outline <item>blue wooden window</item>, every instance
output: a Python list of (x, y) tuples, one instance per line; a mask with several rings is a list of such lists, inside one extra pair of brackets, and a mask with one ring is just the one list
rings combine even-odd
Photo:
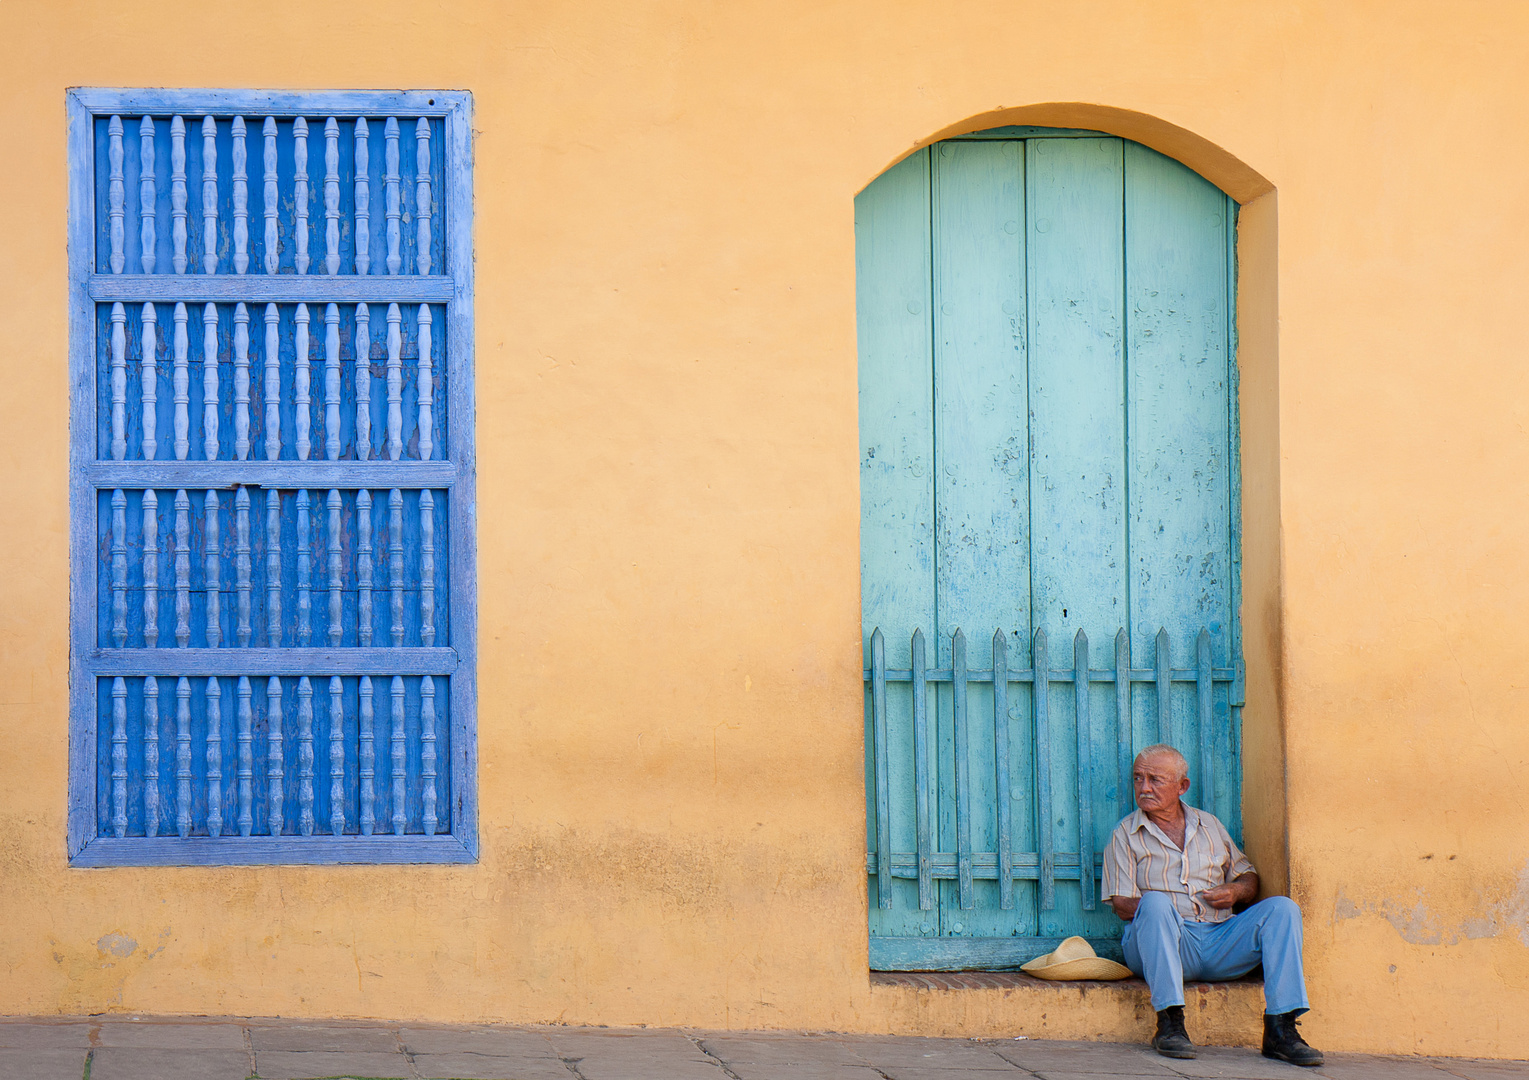
[(460, 92), (77, 89), (69, 93), (71, 336), (71, 763), (68, 847), (72, 865), (467, 862), (477, 859), (470, 95)]
[(856, 204), (871, 967), (882, 968), (1013, 967), (1077, 933), (1117, 956), (1122, 924), (1099, 899), (1100, 854), (1115, 823), (1133, 807), (1129, 773), (1134, 751), (1159, 740), (1175, 743), (1190, 761), (1190, 799), (1240, 832), (1239, 712), (1241, 684), (1234, 273), (1235, 203), (1193, 171), (1141, 145), (1091, 132), (1006, 128), (941, 143), (908, 157), (861, 192)]

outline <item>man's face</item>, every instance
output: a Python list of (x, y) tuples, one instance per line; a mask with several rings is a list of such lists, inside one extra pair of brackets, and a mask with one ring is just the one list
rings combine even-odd
[(1170, 811), (1189, 787), (1189, 779), (1182, 774), (1176, 761), (1164, 755), (1154, 755), (1146, 758), (1139, 758), (1133, 766), (1133, 786), (1137, 805), (1144, 812), (1153, 813)]

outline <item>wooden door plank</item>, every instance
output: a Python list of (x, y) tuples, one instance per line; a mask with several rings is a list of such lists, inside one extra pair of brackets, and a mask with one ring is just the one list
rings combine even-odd
[[(993, 630), (1005, 630), (1009, 666), (1023, 668), (1029, 664), (1028, 448), (1023, 203), (1023, 142), (941, 143), (931, 160), (933, 257), (936, 495), (935, 527), (938, 639), (941, 664), (951, 659), (952, 634), (964, 629), (972, 668), (990, 667)], [(997, 851), (997, 782), (991, 687), (974, 683), (968, 687), (967, 734), (971, 842), (978, 851)], [(972, 908), (962, 910), (958, 882), (942, 882), (942, 933), (979, 936), (1034, 932), (1035, 887), (1026, 883), (1019, 890), (1019, 911), (1003, 911), (996, 882), (976, 881)], [(949, 688), (941, 688), (940, 710), (942, 850), (955, 850), (956, 763), (953, 700)], [(1027, 687), (1012, 687), (1008, 766), (1015, 791), (1029, 792), (1033, 741)], [(1023, 812), (1014, 822), (1012, 843), (1034, 845), (1034, 822)]]
[[(1097, 640), (1109, 641), (1128, 616), (1123, 285), (1122, 144), (1118, 139), (1033, 140), (1027, 144), (1028, 246), (1030, 341), (1032, 580), (1033, 618), (1053, 642), (1071, 642), (1080, 628)], [(1059, 692), (1051, 703), (1051, 817), (1057, 849), (1078, 851), (1079, 745), (1073, 710)], [(1041, 914), (1039, 934), (1119, 935), (1120, 922), (1106, 911), (1082, 912), (1078, 885), (1058, 882), (1056, 909)], [(1096, 754), (1102, 745), (1112, 762), (1114, 742), (1101, 737), (1114, 709), (1105, 686), (1092, 689), (1090, 714), (1100, 727), (1084, 741)], [(1085, 848), (1098, 843), (1086, 836)]]
[[(923, 150), (886, 172), (856, 199), (858, 345), (861, 457), (861, 554), (863, 627), (866, 642), (877, 627), (883, 628), (889, 667), (909, 666), (912, 631), (934, 632), (932, 345), (930, 320), (929, 153)], [(907, 684), (889, 684), (887, 689), (889, 833), (894, 851), (916, 849), (911, 689)], [(934, 931), (934, 912), (920, 912), (915, 882), (894, 881), (893, 907), (884, 909), (871, 897), (871, 934), (913, 936)], [(868, 844), (875, 846), (875, 813), (868, 814)], [(874, 768), (868, 765), (868, 790), (874, 790)]]
[[(1127, 144), (1125, 154), (1130, 477), (1131, 645), (1136, 655), (1151, 656), (1159, 627), (1167, 629), (1174, 662), (1185, 667), (1197, 661), (1197, 636), (1201, 627), (1209, 628), (1214, 664), (1231, 664), (1231, 452), (1228, 401), (1226, 198), (1218, 189), (1183, 165), (1140, 145)], [(1200, 715), (1193, 686), (1179, 683), (1170, 693), (1172, 724), (1160, 727), (1159, 738), (1175, 738), (1191, 765), (1190, 801), (1224, 817), (1233, 788), (1223, 781), (1223, 798), (1209, 799), (1200, 760)], [(1137, 716), (1157, 714), (1156, 694), (1139, 691)], [(1224, 688), (1217, 691), (1223, 728), (1226, 715)]]

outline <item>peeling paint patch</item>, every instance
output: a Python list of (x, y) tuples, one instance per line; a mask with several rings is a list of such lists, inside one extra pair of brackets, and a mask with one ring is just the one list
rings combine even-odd
[(138, 949), (138, 941), (124, 934), (112, 932), (104, 935), (97, 941), (97, 947), (101, 954), (124, 958), (133, 954)]
[(1495, 938), (1513, 934), (1522, 945), (1529, 946), (1529, 862), (1519, 871), (1513, 891), (1493, 901), (1480, 896), (1478, 910), (1457, 922), (1444, 920), (1428, 906), (1428, 897), (1422, 889), (1416, 889), (1413, 902), (1386, 898), (1379, 902), (1350, 900), (1340, 889), (1334, 903), (1333, 916), (1335, 921), (1351, 920), (1366, 914), (1378, 913), (1390, 923), (1405, 942), (1422, 945), (1458, 945), (1461, 941)]

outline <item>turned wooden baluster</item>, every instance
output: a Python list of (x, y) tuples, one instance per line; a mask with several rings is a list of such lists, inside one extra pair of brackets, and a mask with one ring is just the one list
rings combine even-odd
[(250, 426), (250, 383), (248, 350), (249, 344), (249, 316), (245, 303), (236, 304), (234, 319), (234, 453), (237, 460), (247, 460), (250, 447), (249, 430)]
[(190, 643), (190, 501), (185, 489), (178, 489), (174, 498), (174, 544), (175, 602), (175, 636), (177, 648), (186, 648)]
[(294, 260), (296, 272), (301, 275), (306, 275), (310, 264), (309, 247), (309, 202), (310, 198), (308, 172), (308, 126), (305, 118), (299, 117), (293, 121), (295, 178), (294, 187), (294, 204), (296, 252)]
[(363, 647), (372, 645), (373, 632), (372, 628), (373, 614), (372, 598), (373, 584), (372, 511), (372, 496), (368, 490), (362, 489), (357, 493), (357, 558), (358, 608), (358, 642)]
[(416, 245), (417, 274), (426, 275), (431, 273), (432, 260), (431, 251), (431, 223), (432, 213), (430, 127), (427, 117), (419, 117), (416, 126), (416, 206), (415, 219), (417, 232)]
[(399, 140), (399, 126), (396, 117), (388, 117), (385, 126), (385, 171), (384, 176), (387, 249), (386, 265), (388, 274), (397, 276), (402, 265), (401, 250), (401, 206)]
[(434, 504), (432, 492), (423, 489), (420, 493), (420, 600), (421, 644), (426, 647), (433, 647), (436, 638), (435, 617), (435, 579)]
[(391, 740), (392, 774), (391, 804), (393, 833), (398, 836), (404, 835), (407, 823), (406, 792), (406, 761), (404, 703), (404, 683), (401, 677), (393, 676), (391, 688), (391, 710), (392, 732)]
[(113, 115), (108, 124), (108, 159), (109, 163), (108, 214), (110, 248), (109, 267), (113, 274), (121, 274), (125, 267), (125, 194), (123, 126), (120, 116)]
[(432, 317), (429, 305), (421, 304), (418, 309), (417, 322), (419, 355), (417, 365), (418, 443), (419, 459), (428, 460), (433, 456), (433, 364)]
[(203, 270), (205, 274), (215, 274), (217, 269), (218, 225), (216, 121), (209, 115), (204, 117), (202, 124), (203, 147), (202, 152), (202, 189), (201, 212), (203, 236)]
[(111, 694), (113, 723), (112, 732), (112, 809), (113, 831), (116, 837), (125, 837), (127, 828), (127, 747), (126, 706), (127, 690), (123, 677), (116, 677), (113, 681)]
[(247, 487), (239, 486), (235, 497), (236, 541), (237, 644), (241, 647), (247, 647), (252, 637), (251, 617), (252, 579), (250, 521), (250, 501)]
[(266, 506), (265, 538), (266, 542), (266, 634), (268, 647), (277, 648), (283, 644), (281, 621), (281, 558), (279, 492), (273, 489), (267, 489), (264, 494)]
[(346, 825), (344, 806), (344, 735), (343, 690), (342, 679), (332, 675), (329, 681), (330, 765), (330, 835), (339, 836), (344, 834)]
[(337, 304), (329, 303), (325, 310), (325, 453), (329, 460), (338, 460), (341, 452), (341, 429), (340, 416), (341, 394), (341, 368), (339, 322), (339, 309)]
[(204, 499), (204, 570), (206, 647), (217, 648), (222, 646), (220, 577), (221, 567), (220, 532), (219, 514), (220, 508), (219, 496), (216, 491), (208, 490)]
[(363, 835), (372, 835), (375, 829), (375, 776), (377, 764), (377, 753), (374, 737), (374, 690), (372, 681), (369, 676), (362, 676), (360, 680), (359, 699), (359, 740), (358, 767), (360, 782), (359, 832)]
[(312, 574), (310, 541), (311, 537), (310, 498), (307, 489), (300, 489), (296, 494), (297, 549), (297, 645), (304, 647), (311, 645), (311, 580)]
[(237, 686), (238, 795), (239, 809), (237, 823), (240, 835), (247, 838), (253, 832), (253, 742), (252, 687), (248, 677), (240, 676)]
[(219, 365), (218, 318), (216, 306), (209, 302), (203, 308), (203, 433), (204, 456), (207, 461), (217, 460), (219, 452)]
[(172, 226), (172, 267), (175, 274), (184, 274), (188, 266), (187, 246), (188, 238), (188, 196), (186, 167), (185, 126), (183, 118), (177, 115), (171, 119), (171, 200)]
[(189, 368), (188, 313), (184, 303), (177, 301), (173, 313), (173, 366), (172, 370), (174, 450), (176, 460), (185, 460), (189, 452)]
[(273, 837), (282, 835), (284, 828), (284, 800), (283, 781), (285, 772), (284, 755), (284, 728), (281, 681), (279, 677), (271, 676), (267, 684), (268, 753), (267, 770), (268, 791), (267, 796), (268, 832)]
[(273, 116), (267, 116), (264, 121), (262, 130), (264, 146), (263, 161), (264, 168), (263, 179), (264, 246), (263, 265), (267, 274), (276, 274), (279, 263), (278, 212), (277, 124)]
[(144, 681), (143, 714), (144, 746), (144, 785), (145, 835), (152, 838), (158, 835), (161, 804), (159, 782), (160, 765), (159, 744), (159, 695), (157, 679), (150, 675)]
[(327, 498), (328, 596), (328, 642), (331, 647), (340, 645), (342, 634), (342, 565), (341, 520), (342, 500), (339, 490), (331, 489)]
[(368, 275), (370, 267), (369, 240), (369, 147), (367, 121), (363, 118), (357, 118), (354, 124), (354, 155), (353, 170), (355, 178), (354, 191), (355, 222), (354, 233), (355, 259), (355, 272), (359, 275)]
[(298, 692), (298, 764), (299, 786), (299, 833), (304, 836), (312, 836), (314, 828), (314, 774), (313, 691), (309, 677), (303, 676), (299, 679)]
[(325, 168), (324, 197), (326, 224), (326, 272), (330, 275), (338, 274), (340, 263), (338, 140), (338, 124), (336, 118), (330, 116), (325, 122)]
[(157, 496), (153, 489), (144, 490), (142, 499), (143, 523), (143, 577), (144, 587), (143, 614), (145, 647), (152, 648), (157, 647), (158, 639), (158, 535)]
[(306, 303), (300, 303), (296, 306), (294, 343), (295, 449), (298, 460), (308, 461), (311, 449), (311, 396), (310, 315)]
[(223, 798), (221, 732), (222, 721), (221, 706), (221, 690), (217, 677), (208, 677), (205, 691), (206, 731), (207, 819), (207, 832), (210, 837), (219, 837), (222, 832), (222, 802)]
[(156, 252), (157, 240), (156, 229), (157, 195), (155, 168), (155, 126), (151, 117), (145, 115), (140, 122), (140, 260), (143, 272), (147, 274), (153, 273), (156, 265)]
[(191, 759), (191, 725), (190, 702), (191, 690), (189, 680), (183, 676), (177, 679), (177, 702), (176, 717), (177, 721), (176, 764), (176, 812), (177, 832), (182, 839), (190, 835), (192, 825), (191, 790), (192, 776)]
[(248, 196), (246, 126), (243, 118), (236, 116), (232, 122), (232, 183), (234, 267), (236, 274), (245, 274), (248, 267)]
[(357, 459), (364, 461), (370, 459), (370, 399), (371, 385), (369, 308), (364, 302), (356, 306), (354, 350), (354, 384), (356, 397), (355, 448)]
[(435, 835), (438, 827), (436, 779), (437, 773), (435, 690), (433, 678), (425, 675), (421, 681), (421, 776), (423, 807), (422, 818), (423, 830), (426, 835)]
[(144, 460), (153, 460), (157, 452), (157, 317), (153, 303), (144, 303), (141, 314), (142, 322), (141, 336), (142, 351), (141, 368), (142, 439), (141, 447)]
[(265, 442), (266, 460), (279, 460), (281, 444), (280, 393), (279, 315), (275, 303), (267, 303), (264, 314), (265, 338), (264, 370), (265, 374), (263, 389), (265, 401)]
[(387, 350), (386, 373), (387, 403), (387, 452), (390, 460), (399, 460), (402, 449), (402, 410), (401, 405), (402, 383), (401, 334), (401, 314), (398, 304), (390, 303), (387, 310)]
[(400, 647), (404, 640), (404, 577), (402, 511), (402, 497), (400, 489), (394, 488), (389, 492), (389, 527), (388, 544), (390, 564), (391, 636), (393, 647)]
[(113, 607), (113, 641), (115, 648), (125, 648), (128, 634), (127, 617), (126, 499), (125, 492), (120, 488), (114, 490), (111, 498), (112, 518), (111, 564)]
[(123, 460), (126, 455), (126, 394), (127, 378), (125, 325), (126, 317), (124, 304), (117, 302), (112, 305), (110, 320), (111, 324), (111, 410), (112, 436), (110, 450), (113, 460)]

